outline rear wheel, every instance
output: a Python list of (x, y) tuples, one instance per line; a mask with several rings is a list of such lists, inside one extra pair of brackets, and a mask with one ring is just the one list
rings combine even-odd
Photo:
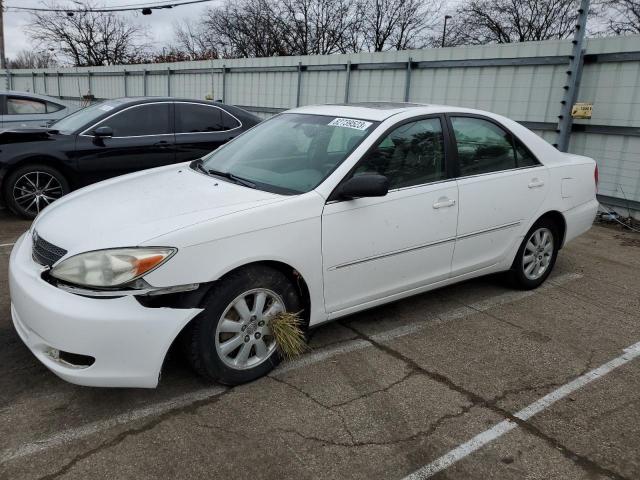
[(11, 211), (24, 218), (31, 219), (35, 218), (44, 208), (70, 191), (69, 184), (63, 175), (56, 169), (47, 165), (31, 164), (19, 168), (7, 175), (4, 184), (4, 193), (6, 204)]
[(303, 307), (296, 289), (283, 273), (277, 270), (262, 266), (256, 266), (234, 272), (226, 277), (209, 293), (205, 303), (205, 309), (194, 321), (185, 335), (187, 354), (191, 364), (198, 373), (207, 378), (225, 384), (234, 385), (254, 380), (266, 374), (280, 362), (280, 358), (275, 340), (269, 328), (269, 321), (276, 313), (284, 311), (299, 312)]
[(559, 246), (559, 238), (557, 226), (549, 219), (541, 219), (533, 226), (525, 236), (516, 256), (510, 273), (512, 279), (517, 286), (524, 289), (534, 289), (541, 285), (549, 275), (554, 267)]

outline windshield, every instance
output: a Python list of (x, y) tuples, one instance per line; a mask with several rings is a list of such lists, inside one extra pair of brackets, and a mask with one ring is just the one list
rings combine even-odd
[(282, 194), (295, 194), (308, 192), (317, 186), (344, 160), (377, 125), (378, 123), (356, 119), (304, 114), (283, 114), (259, 124), (250, 131), (203, 158), (202, 170), (242, 182), (247, 185), (252, 184), (257, 188)]
[(79, 130), (86, 126), (90, 126), (93, 121), (102, 115), (114, 109), (117, 105), (112, 102), (107, 101), (98, 103), (92, 105), (77, 111), (53, 123), (50, 128), (54, 128), (64, 134), (70, 134)]

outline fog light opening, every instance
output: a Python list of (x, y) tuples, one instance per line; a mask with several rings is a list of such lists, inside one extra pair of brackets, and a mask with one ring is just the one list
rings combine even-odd
[(73, 368), (88, 368), (95, 363), (95, 358), (87, 355), (83, 355), (64, 351), (49, 347), (45, 352), (51, 359), (65, 366)]

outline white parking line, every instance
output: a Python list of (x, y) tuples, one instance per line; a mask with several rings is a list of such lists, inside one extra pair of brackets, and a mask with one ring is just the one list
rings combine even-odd
[(15, 245), (15, 241), (14, 243), (10, 243), (0, 244), (0, 247), (9, 247)]
[[(581, 376), (555, 390), (514, 414), (514, 416), (522, 420), (527, 420), (573, 392), (602, 377), (621, 366), (640, 356), (640, 342), (623, 349), (624, 354)], [(417, 480), (426, 479), (442, 471), (513, 429), (517, 428), (518, 424), (512, 420), (504, 420), (493, 427), (481, 433), (432, 462), (406, 477), (404, 480)]]
[[(82, 426), (61, 431), (31, 443), (26, 443), (18, 447), (4, 450), (0, 454), (0, 464), (60, 446), (127, 423), (162, 414), (175, 409), (187, 406), (199, 401), (215, 397), (226, 391), (224, 387), (213, 387), (187, 393), (169, 400), (120, 414), (107, 419), (90, 423)], [(434, 322), (444, 322), (460, 319), (495, 306), (511, 303), (539, 292), (581, 277), (582, 275), (574, 273), (556, 275), (553, 279), (535, 291), (519, 291), (503, 293), (463, 307), (456, 307), (431, 317), (417, 321), (401, 327), (377, 333), (371, 336), (374, 340), (384, 342), (410, 334), (426, 327)], [(280, 365), (270, 375), (279, 375), (311, 365), (341, 354), (363, 349), (373, 345), (368, 340), (356, 339), (313, 351), (297, 359)]]

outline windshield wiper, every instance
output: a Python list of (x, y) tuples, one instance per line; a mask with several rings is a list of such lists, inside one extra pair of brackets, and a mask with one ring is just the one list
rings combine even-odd
[(225, 178), (233, 182), (253, 189), (257, 188), (255, 183), (241, 177), (235, 175), (229, 172), (224, 172), (213, 169), (208, 169), (204, 166), (204, 162), (202, 158), (194, 160), (191, 164), (191, 167), (200, 171), (206, 174), (220, 177)]
[(203, 166), (200, 167), (210, 175), (219, 176), (231, 180), (236, 183), (251, 188), (256, 189), (256, 184), (248, 180), (241, 177), (235, 175), (229, 172), (224, 172), (213, 169), (207, 169)]

